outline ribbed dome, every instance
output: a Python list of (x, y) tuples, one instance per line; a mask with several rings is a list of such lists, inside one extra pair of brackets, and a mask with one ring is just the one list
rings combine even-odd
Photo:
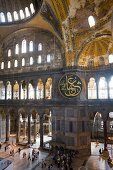
[(4, 25), (11, 24), (17, 22), (15, 23), (19, 22), (18, 23), (21, 21), (24, 21), (30, 18), (37, 12), (38, 12), (42, 4), (42, 1), (44, 0), (22, 0), (24, 1), (20, 0), (0, 0), (0, 25)]

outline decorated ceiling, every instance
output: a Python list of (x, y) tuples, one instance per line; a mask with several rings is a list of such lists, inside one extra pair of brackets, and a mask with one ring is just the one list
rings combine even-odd
[[(20, 3), (19, 4), (20, 0), (18, 0), (18, 7), (19, 5), (25, 9), (26, 3), (29, 4), (33, 3), (35, 9), (37, 9), (37, 14), (36, 14), (21, 24), (13, 24), (13, 27), (10, 22), (7, 30), (7, 24), (0, 25), (0, 42), (10, 34), (20, 29), (31, 27), (37, 27), (45, 29), (52, 32), (56, 36), (57, 36), (62, 43), (65, 51), (65, 57), (67, 66), (79, 65), (82, 66), (87, 66), (89, 62), (89, 58), (92, 58), (94, 61), (94, 66), (97, 66), (99, 63), (99, 57), (103, 56), (105, 60), (105, 64), (108, 64), (108, 60), (107, 57), (108, 53), (113, 51), (111, 46), (113, 40), (112, 36), (113, 24), (112, 18), (113, 0), (26, 0)], [(8, 12), (13, 12), (14, 10), (18, 11), (12, 0), (10, 0), (11, 4), (5, 0), (3, 4), (0, 0), (1, 5), (0, 7), (2, 12), (2, 7), (4, 12), (5, 8), (11, 10)], [(93, 16), (95, 21), (95, 25), (91, 27), (88, 22), (88, 16)], [(41, 4), (38, 9), (38, 2), (40, 2), (39, 4)]]

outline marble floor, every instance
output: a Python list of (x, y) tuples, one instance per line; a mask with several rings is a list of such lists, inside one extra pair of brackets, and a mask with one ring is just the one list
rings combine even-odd
[[(51, 157), (49, 156), (47, 151), (43, 151), (39, 149), (39, 138), (37, 138), (37, 143), (29, 148), (25, 148), (21, 147), (22, 151), (21, 149), (20, 155), (17, 151), (20, 146), (12, 145), (8, 148), (6, 152), (5, 153), (5, 149), (4, 151), (5, 143), (2, 147), (0, 151), (0, 157), (6, 158), (12, 160), (13, 162), (13, 169), (16, 170), (42, 170), (41, 165), (40, 163), (44, 160), (47, 164), (50, 164), (52, 161)], [(79, 155), (73, 162), (73, 169), (76, 170), (113, 170), (113, 166), (111, 169), (109, 166), (107, 162), (108, 161), (103, 160), (99, 155), (99, 151), (100, 147), (102, 149), (104, 144), (100, 143), (98, 145), (94, 142), (92, 142), (91, 145), (91, 156), (87, 157), (82, 157)], [(29, 160), (28, 161), (28, 156), (29, 152), (31, 155), (33, 148), (37, 151), (39, 150), (39, 159), (37, 159), (33, 162)], [(113, 145), (108, 145), (109, 154), (113, 160), (113, 152), (112, 154), (113, 149)], [(9, 153), (11, 147), (13, 148), (15, 152), (14, 156), (10, 156)], [(26, 152), (26, 158), (23, 158), (23, 152)], [(85, 166), (82, 166), (82, 165), (85, 160), (86, 162)], [(46, 135), (45, 137), (45, 141), (49, 139)], [(57, 170), (57, 169), (54, 165), (53, 170)], [(47, 170), (44, 168), (43, 168), (43, 169)]]

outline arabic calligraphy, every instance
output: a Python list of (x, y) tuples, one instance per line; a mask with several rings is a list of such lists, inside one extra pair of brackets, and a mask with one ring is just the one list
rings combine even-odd
[(59, 84), (59, 89), (62, 95), (66, 97), (73, 98), (71, 97), (75, 97), (79, 95), (82, 89), (82, 83), (79, 77), (74, 74), (67, 74), (65, 75), (60, 79)]

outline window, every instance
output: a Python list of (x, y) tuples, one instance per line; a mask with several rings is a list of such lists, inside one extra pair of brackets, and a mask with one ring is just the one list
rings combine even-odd
[(110, 54), (109, 57), (109, 63), (113, 63), (113, 54)]
[(6, 90), (7, 88), (6, 99), (11, 99), (12, 97), (12, 86), (10, 82), (8, 80), (7, 85), (7, 87)]
[(51, 59), (51, 57), (49, 53), (47, 56), (47, 63), (50, 63)]
[(38, 46), (38, 51), (42, 51), (42, 44), (40, 42)]
[(5, 87), (3, 81), (0, 81), (0, 100), (5, 100)]
[(27, 51), (26, 46), (26, 42), (25, 38), (22, 42), (22, 53), (26, 53), (26, 49)]
[(33, 57), (30, 57), (30, 65), (33, 65)]
[(29, 46), (29, 51), (32, 52), (33, 50), (33, 41), (30, 41)]
[(32, 14), (36, 12), (35, 11), (33, 3), (30, 4), (30, 9)]
[(4, 62), (2, 62), (1, 65), (1, 69), (4, 69)]
[(19, 44), (16, 44), (15, 49), (15, 54), (19, 54)]
[(101, 77), (99, 81), (99, 85), (98, 89), (99, 95), (99, 99), (107, 99), (108, 97), (107, 84), (105, 77)]
[(20, 10), (20, 18), (22, 19), (26, 18), (25, 17), (23, 10)]
[(112, 98), (113, 100), (113, 76), (112, 76), (110, 81), (109, 84), (109, 94), (110, 98)]
[(29, 17), (30, 16), (30, 12), (28, 8), (29, 7), (25, 7), (25, 11), (26, 17)]
[(18, 14), (15, 10), (13, 13), (14, 17), (14, 20), (17, 21), (19, 19)]
[(7, 18), (8, 22), (12, 22), (12, 16), (10, 12), (7, 13)]
[(90, 78), (88, 85), (88, 99), (97, 99), (97, 92), (96, 83), (94, 78)]
[(0, 15), (0, 20), (1, 22), (5, 22), (5, 16), (3, 12), (1, 12)]
[(89, 16), (88, 19), (89, 26), (91, 27), (95, 26), (95, 20), (93, 16)]
[(41, 55), (39, 55), (38, 58), (38, 64), (40, 64), (42, 59), (41, 60)]
[(25, 66), (25, 59), (23, 57), (22, 62), (22, 66)]
[(8, 57), (12, 56), (11, 55), (11, 49), (9, 49), (8, 52)]
[(18, 62), (19, 61), (15, 60), (14, 65), (14, 67), (17, 67), (18, 66)]
[(8, 61), (8, 68), (11, 68), (11, 63), (12, 62)]

